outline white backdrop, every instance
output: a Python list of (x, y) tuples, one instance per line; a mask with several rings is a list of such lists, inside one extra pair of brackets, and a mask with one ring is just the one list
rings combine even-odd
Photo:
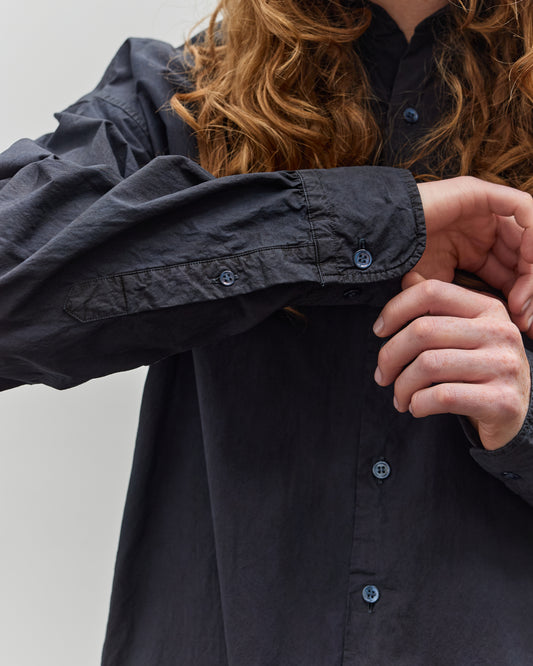
[[(68, 391), (57, 391), (43, 386), (23, 387), (0, 393), (0, 660), (1, 666), (95, 666), (99, 665), (121, 517), (130, 468), (145, 368), (92, 381)], [(0, 23), (1, 100), (0, 109), (0, 151), (22, 136), (36, 137), (55, 128), (54, 114), (94, 87), (116, 50), (127, 36), (155, 37), (179, 45), (194, 23), (212, 10), (215, 0), (62, 0), (10, 0)]]

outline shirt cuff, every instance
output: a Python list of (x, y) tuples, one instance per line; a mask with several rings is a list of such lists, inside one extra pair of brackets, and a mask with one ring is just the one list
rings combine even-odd
[(360, 284), (384, 281), (397, 281), (419, 261), (425, 249), (426, 231), (423, 207), (416, 182), (412, 174), (405, 169), (371, 166), (363, 166), (318, 170), (302, 170), (298, 172), (301, 177), (309, 213), (309, 222), (316, 245), (318, 267), (322, 286), (330, 284)]

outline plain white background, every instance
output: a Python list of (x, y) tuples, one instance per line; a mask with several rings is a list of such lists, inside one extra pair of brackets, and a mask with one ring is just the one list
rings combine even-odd
[[(0, 664), (7, 666), (98, 666), (100, 660), (121, 517), (129, 475), (145, 368), (92, 381), (64, 392), (41, 386), (23, 387), (0, 393)], [(77, 0), (22, 0), (5, 7), (0, 25), (1, 98), (0, 111), (0, 151), (21, 137), (35, 138), (55, 128), (54, 114), (93, 88), (120, 44), (129, 36), (155, 37), (180, 45), (193, 24), (214, 9), (215, 0), (94, 0), (90, 3)], [(0, 228), (10, 220), (0, 220)]]

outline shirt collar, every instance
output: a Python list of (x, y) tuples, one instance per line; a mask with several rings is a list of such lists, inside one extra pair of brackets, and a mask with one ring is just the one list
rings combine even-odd
[[(399, 34), (404, 35), (394, 20), (384, 8), (370, 0), (346, 0), (346, 4), (352, 7), (368, 7), (372, 13), (372, 21), (368, 31), (375, 37), (382, 37)], [(423, 42), (432, 41), (437, 33), (441, 32), (447, 21), (450, 9), (449, 5), (446, 5), (424, 19), (416, 26), (411, 42), (418, 43)]]

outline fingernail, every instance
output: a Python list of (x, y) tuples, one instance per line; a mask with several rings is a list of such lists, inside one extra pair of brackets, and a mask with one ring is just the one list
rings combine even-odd
[(413, 414), (412, 406), (410, 402), (408, 409), (411, 414)]
[(378, 334), (383, 330), (384, 326), (384, 321), (381, 315), (380, 315), (376, 321), (373, 326), (373, 330), (376, 335)]
[(520, 312), (520, 314), (523, 314), (527, 309), (531, 303), (532, 299), (533, 298), (529, 298), (526, 302), (522, 308)]
[(399, 411), (399, 404), (395, 396), (394, 395), (393, 402), (395, 409)]
[(376, 382), (376, 383), (381, 384), (382, 382), (382, 374), (378, 366), (375, 371), (374, 378)]
[(530, 328), (533, 323), (533, 314), (529, 319), (527, 325), (526, 331), (529, 331)]

